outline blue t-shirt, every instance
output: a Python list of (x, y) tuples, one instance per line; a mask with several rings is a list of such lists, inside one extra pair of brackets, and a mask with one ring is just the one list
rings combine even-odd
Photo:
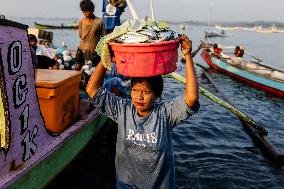
[(104, 29), (110, 30), (108, 29), (114, 29), (116, 25), (117, 26), (121, 25), (120, 18), (121, 14), (122, 14), (124, 9), (122, 8), (116, 7), (112, 10), (116, 10), (114, 12), (110, 11), (110, 12), (107, 10), (108, 0), (103, 0), (103, 7), (102, 9), (103, 15)]
[(100, 88), (92, 99), (92, 103), (99, 109), (101, 113), (104, 113), (113, 120), (118, 123), (118, 130), (116, 148), (116, 156), (115, 160), (116, 166), (117, 184), (117, 188), (143, 188), (147, 189), (156, 188), (175, 188), (175, 183), (174, 160), (172, 138), (172, 128), (180, 123), (184, 120), (199, 110), (199, 102), (191, 110), (184, 101), (184, 96), (181, 95), (166, 103), (161, 104), (155, 103), (153, 110), (146, 117), (140, 117), (130, 99), (120, 98), (111, 93), (105, 88)]

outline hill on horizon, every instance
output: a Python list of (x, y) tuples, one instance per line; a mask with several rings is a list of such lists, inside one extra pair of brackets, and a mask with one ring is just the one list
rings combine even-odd
[[(224, 26), (236, 26), (251, 27), (256, 26), (269, 27), (273, 26), (273, 25), (277, 27), (284, 28), (284, 24), (283, 22), (271, 21), (234, 21), (230, 22), (224, 21), (214, 21), (210, 22), (210, 25), (214, 25), (218, 24)], [(170, 24), (185, 24), (201, 26), (207, 26), (208, 24), (208, 22), (198, 21), (183, 21), (175, 22), (169, 21)]]

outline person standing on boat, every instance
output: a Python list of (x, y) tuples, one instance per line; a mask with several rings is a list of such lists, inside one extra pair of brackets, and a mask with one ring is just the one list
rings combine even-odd
[(180, 37), (181, 48), (186, 60), (186, 85), (185, 92), (181, 95), (166, 103), (158, 103), (163, 90), (163, 80), (161, 76), (150, 77), (146, 78), (131, 78), (131, 99), (117, 97), (102, 86), (105, 77), (106, 69), (100, 62), (92, 75), (87, 86), (86, 90), (94, 106), (113, 120), (118, 123), (118, 129), (115, 160), (116, 168), (117, 188), (175, 188), (175, 182), (174, 159), (172, 137), (172, 129), (190, 116), (197, 112), (199, 108), (198, 97), (198, 85), (191, 55), (192, 45), (191, 41), (184, 35)]
[(115, 27), (121, 25), (120, 17), (124, 11), (124, 10), (127, 5), (125, 0), (103, 0), (103, 6), (102, 10), (103, 14), (104, 30), (104, 34), (108, 34), (112, 32)]
[(96, 52), (96, 46), (103, 34), (104, 29), (103, 28), (103, 20), (94, 15), (95, 6), (91, 0), (82, 0), (80, 3), (80, 7), (83, 13), (84, 17), (79, 22), (79, 29), (80, 43), (77, 52), (77, 59), (76, 70), (81, 70), (81, 67), (84, 65), (85, 61), (91, 60), (92, 61), (92, 65), (95, 66), (100, 62), (100, 57)]

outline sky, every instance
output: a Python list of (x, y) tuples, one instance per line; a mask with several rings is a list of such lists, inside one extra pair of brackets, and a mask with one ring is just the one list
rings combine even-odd
[[(156, 20), (177, 21), (202, 21), (207, 22), (208, 20), (213, 21), (275, 21), (284, 22), (284, 0), (153, 0), (154, 6), (154, 14)], [(0, 0), (0, 14), (4, 15), (9, 19), (16, 17), (27, 17), (34, 18), (38, 17), (43, 18), (81, 18), (82, 14), (79, 8), (80, 0)], [(151, 16), (150, 11), (149, 0), (131, 0), (137, 13), (140, 18), (144, 18), (146, 15)], [(102, 0), (93, 0), (96, 6), (95, 14), (101, 18), (101, 14)], [(122, 17), (124, 19), (132, 18), (128, 7)], [(213, 7), (211, 12), (211, 2), (213, 2)]]

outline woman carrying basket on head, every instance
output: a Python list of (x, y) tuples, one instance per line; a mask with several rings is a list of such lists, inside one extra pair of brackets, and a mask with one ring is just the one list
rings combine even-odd
[(86, 90), (93, 104), (103, 113), (104, 113), (113, 120), (118, 123), (118, 129), (115, 160), (116, 164), (117, 188), (175, 188), (175, 177), (173, 147), (171, 134), (173, 128), (198, 111), (199, 107), (198, 98), (198, 85), (191, 55), (192, 45), (191, 41), (184, 35), (180, 37), (181, 48), (186, 60), (186, 87), (184, 93), (168, 102), (159, 104), (157, 100), (160, 97), (163, 90), (163, 80), (161, 76), (150, 77), (146, 78), (131, 78), (131, 99), (122, 98), (116, 96), (102, 87), (103, 82), (106, 70), (100, 62), (96, 70), (91, 77)]

